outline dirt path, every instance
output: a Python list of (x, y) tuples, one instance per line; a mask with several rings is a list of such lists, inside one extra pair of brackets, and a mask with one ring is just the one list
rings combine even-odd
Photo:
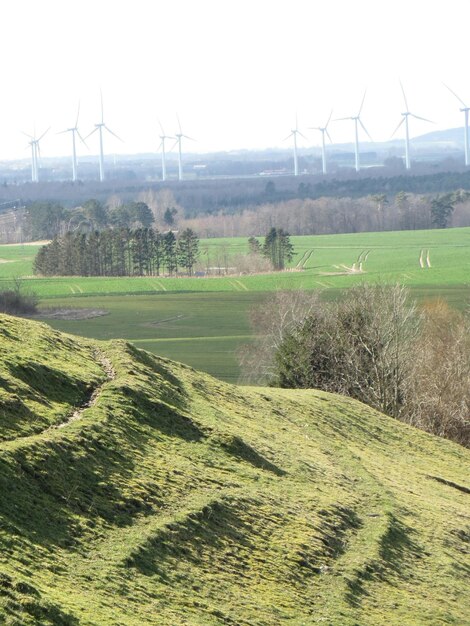
[(53, 429), (62, 428), (75, 421), (81, 418), (84, 411), (95, 404), (102, 390), (103, 385), (115, 378), (116, 374), (111, 361), (97, 348), (94, 353), (95, 358), (102, 366), (107, 376), (107, 380), (105, 381), (92, 392), (91, 396), (64, 421), (59, 424), (49, 427), (46, 432)]
[(97, 386), (88, 398), (78, 407), (61, 423), (51, 425), (39, 432), (33, 434), (21, 436), (17, 436), (0, 441), (0, 449), (7, 450), (11, 446), (15, 446), (20, 441), (24, 443), (32, 442), (37, 440), (45, 434), (56, 431), (81, 418), (85, 410), (94, 406), (101, 393), (104, 386), (116, 377), (115, 371), (111, 362), (100, 349), (95, 349), (94, 354), (95, 359), (100, 363), (106, 375), (106, 380)]

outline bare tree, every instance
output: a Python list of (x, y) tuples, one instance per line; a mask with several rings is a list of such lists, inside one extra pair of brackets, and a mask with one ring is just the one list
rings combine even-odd
[(260, 384), (268, 382), (273, 375), (275, 354), (280, 347), (286, 335), (301, 324), (319, 305), (319, 291), (292, 290), (294, 291), (279, 291), (267, 297), (265, 301), (253, 309), (250, 315), (250, 320), (255, 336), (253, 343), (242, 346), (238, 351), (238, 355), (241, 372), (241, 381), (245, 383)]
[(450, 438), (466, 446), (470, 446), (470, 324), (467, 317), (452, 309), (443, 301), (426, 304), (423, 310), (423, 320), (420, 334), (413, 346), (413, 361), (406, 392), (406, 404), (404, 412), (405, 421), (434, 434)]

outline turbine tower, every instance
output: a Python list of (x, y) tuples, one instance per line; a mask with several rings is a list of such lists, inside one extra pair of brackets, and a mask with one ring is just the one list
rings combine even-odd
[(160, 136), (161, 142), (159, 148), (160, 150), (161, 148), (162, 168), (162, 180), (165, 181), (166, 179), (166, 160), (165, 141), (168, 139), (172, 139), (175, 137), (167, 136), (166, 136), (163, 128), (161, 123), (159, 122), (162, 134)]
[(465, 164), (467, 167), (470, 163), (469, 152), (469, 138), (468, 134), (469, 116), (470, 107), (467, 106), (463, 101), (451, 88), (444, 84), (444, 85), (459, 101), (464, 107), (459, 110), (464, 113), (465, 124), (464, 125), (464, 137), (465, 159)]
[(370, 135), (364, 125), (360, 117), (367, 91), (365, 91), (359, 110), (356, 116), (347, 117), (343, 118), (339, 118), (335, 121), (347, 120), (349, 119), (354, 121), (355, 133), (355, 165), (356, 173), (360, 171), (359, 141), (359, 124), (372, 142), (372, 139)]
[(26, 133), (22, 133), (30, 139), (29, 144), (31, 147), (31, 153), (32, 163), (31, 167), (32, 177), (32, 182), (39, 182), (39, 169), (40, 147), (40, 142), (50, 129), (50, 127), (38, 138), (36, 138), (35, 129), (32, 136)]
[(172, 151), (177, 144), (178, 148), (178, 180), (181, 181), (183, 180), (182, 157), (182, 139), (185, 138), (194, 141), (192, 138), (184, 134), (183, 134), (180, 121), (177, 114), (178, 128), (179, 126), (179, 132), (175, 133), (176, 143), (172, 146)]
[(291, 133), (283, 140), (285, 141), (291, 137), (293, 137), (294, 157), (294, 176), (298, 176), (298, 164), (297, 141), (297, 135), (299, 135), (305, 139), (305, 137), (298, 129), (298, 121), (296, 115), (296, 123), (295, 128), (291, 130)]
[(325, 138), (325, 133), (331, 143), (332, 141), (327, 129), (331, 119), (333, 111), (331, 111), (327, 122), (324, 127), (312, 127), (309, 129), (318, 130), (321, 132), (322, 138), (322, 169), (323, 175), (327, 173), (326, 153)]
[(400, 80), (400, 84), (404, 99), (406, 111), (401, 114), (403, 116), (400, 122), (393, 133), (392, 138), (404, 122), (405, 126), (405, 165), (407, 170), (411, 169), (410, 168), (410, 150), (409, 129), (409, 125), (408, 120), (409, 116), (413, 117), (420, 120), (428, 122), (433, 123), (431, 120), (418, 116), (413, 113), (409, 111), (409, 109), (404, 89), (402, 84)]
[(103, 141), (103, 130), (106, 130), (120, 141), (123, 140), (115, 134), (104, 122), (104, 113), (102, 93), (100, 91), (101, 107), (101, 122), (95, 124), (95, 129), (84, 139), (86, 139), (92, 135), (97, 131), (99, 132), (99, 147), (100, 151), (99, 156), (100, 182), (103, 182), (105, 179), (104, 160)]
[(78, 128), (78, 123), (80, 108), (80, 102), (78, 105), (77, 115), (74, 127), (69, 128), (62, 131), (59, 134), (70, 132), (72, 133), (72, 178), (73, 182), (77, 182), (77, 167), (76, 144), (76, 139), (75, 135), (77, 135), (86, 147), (86, 142), (80, 134)]

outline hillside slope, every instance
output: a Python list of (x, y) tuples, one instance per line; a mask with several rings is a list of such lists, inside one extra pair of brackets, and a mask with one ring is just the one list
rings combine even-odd
[(31, 624), (54, 625), (262, 626), (323, 624), (344, 626), (470, 624), (470, 516), (469, 451), (396, 422), (352, 400), (320, 392), (244, 388), (227, 385), (187, 367), (138, 350), (124, 342), (100, 343), (59, 334), (41, 324), (0, 316), (0, 624), (22, 626)]

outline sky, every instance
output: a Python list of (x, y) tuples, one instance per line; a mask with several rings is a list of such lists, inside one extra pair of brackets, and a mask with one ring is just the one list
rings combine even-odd
[[(362, 121), (375, 142), (389, 140), (405, 107), (399, 81), (403, 84), (411, 111), (436, 123), (410, 120), (410, 136), (463, 125), (460, 103), (442, 84), (448, 84), (465, 102), (470, 103), (470, 79), (468, 75), (468, 29), (470, 22), (469, 0), (128, 0), (10, 0), (2, 4), (2, 33), (0, 40), (3, 91), (0, 106), (0, 160), (29, 158), (28, 139), (22, 133), (40, 135), (50, 127), (41, 144), (42, 156), (67, 156), (71, 151), (71, 133), (58, 133), (74, 125), (80, 101), (79, 129), (85, 137), (100, 120), (100, 89), (103, 95), (105, 124), (123, 140), (105, 135), (105, 152), (112, 155), (159, 151), (160, 121), (167, 136), (177, 132), (177, 113), (184, 133), (197, 140), (184, 142), (184, 151), (201, 152), (288, 147), (290, 140), (283, 141), (298, 120), (298, 129), (306, 136), (298, 141), (302, 148), (320, 144), (320, 133), (308, 128), (324, 125), (333, 109), (333, 119), (357, 114), (365, 91)], [(334, 144), (353, 141), (353, 121), (331, 121), (329, 131)], [(82, 158), (98, 153), (97, 132), (77, 149)], [(404, 137), (403, 125), (395, 136)]]

